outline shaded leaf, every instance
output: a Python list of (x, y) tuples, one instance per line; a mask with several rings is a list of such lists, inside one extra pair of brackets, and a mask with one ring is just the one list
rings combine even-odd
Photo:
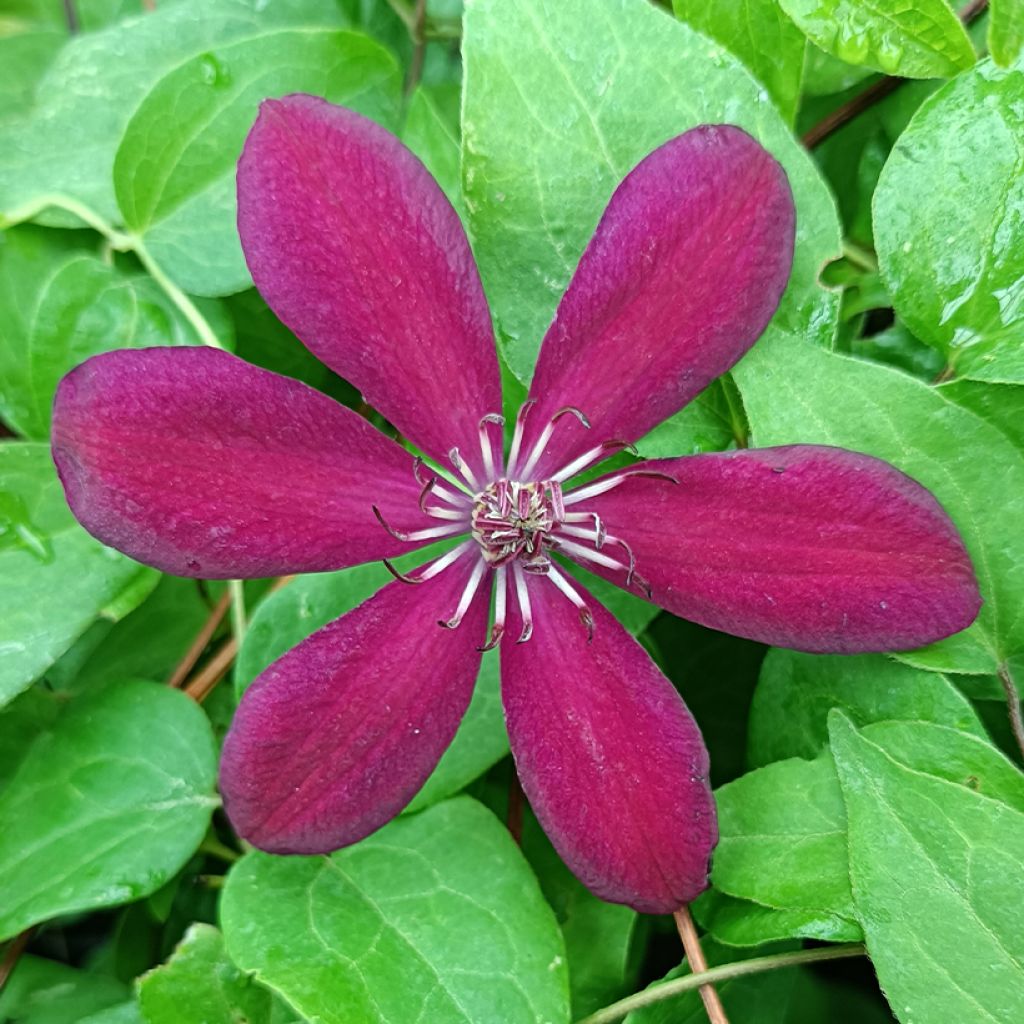
[(985, 738), (985, 732), (968, 700), (945, 677), (894, 661), (881, 655), (841, 656), (820, 656), (773, 648), (765, 658), (751, 709), (748, 748), (751, 763), (756, 766), (791, 757), (815, 758), (828, 743), (827, 715), (834, 706), (843, 710), (857, 725), (886, 720), (926, 720)]

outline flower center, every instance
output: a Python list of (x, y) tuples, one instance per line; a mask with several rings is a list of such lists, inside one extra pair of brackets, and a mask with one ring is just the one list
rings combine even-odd
[(498, 568), (516, 559), (535, 564), (542, 560), (546, 561), (545, 547), (550, 544), (552, 529), (565, 518), (560, 485), (552, 482), (523, 483), (501, 479), (487, 486), (475, 496), (471, 517), (471, 532), (481, 549), (484, 559), (491, 568)]
[(504, 632), (508, 600), (517, 601), (523, 628), (517, 642), (526, 642), (533, 633), (533, 620), (527, 575), (548, 581), (577, 608), (582, 625), (592, 634), (593, 617), (581, 592), (550, 556), (555, 552), (586, 567), (606, 571), (628, 588), (635, 587), (650, 599), (650, 587), (637, 571), (635, 556), (628, 542), (608, 531), (598, 514), (585, 509), (588, 500), (617, 487), (633, 475), (667, 477), (661, 472), (632, 466), (563, 494), (563, 483), (614, 453), (633, 446), (622, 440), (605, 440), (541, 479), (535, 477), (544, 451), (562, 417), (570, 415), (589, 428), (589, 422), (580, 410), (566, 406), (551, 417), (528, 452), (523, 450), (525, 418), (534, 402), (530, 400), (519, 411), (507, 461), (502, 458), (502, 417), (493, 413), (482, 418), (479, 425), (480, 457), (471, 464), (453, 447), (448, 456), (457, 476), (431, 470), (417, 457), (413, 470), (420, 486), (419, 509), (439, 524), (407, 532), (389, 525), (375, 505), (372, 510), (385, 530), (404, 542), (422, 542), (469, 535), (457, 546), (411, 575), (400, 573), (386, 558), (383, 562), (398, 579), (411, 584), (423, 583), (466, 557), (474, 560), (463, 592), (451, 617), (438, 624), (452, 630), (459, 626), (480, 587), (494, 582), (494, 616), (489, 639), (481, 651), (497, 646)]

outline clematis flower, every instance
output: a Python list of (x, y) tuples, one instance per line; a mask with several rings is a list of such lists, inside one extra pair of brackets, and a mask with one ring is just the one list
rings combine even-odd
[(616, 190), (558, 308), (505, 455), (499, 370), (488, 307), (461, 222), (425, 168), (397, 139), (370, 121), (315, 97), (296, 95), (264, 104), (238, 164), (239, 231), (255, 284), (276, 313), (321, 360), (348, 380), (425, 456), (418, 458), (355, 414), (308, 387), (210, 349), (167, 348), (113, 352), (90, 359), (63, 379), (55, 403), (52, 452), (78, 521), (100, 540), (166, 572), (212, 579), (332, 571), (454, 537), (455, 545), (308, 638), (268, 668), (244, 695), (224, 747), (220, 779), (227, 812), (240, 835), (265, 851), (318, 854), (358, 841), (397, 814), (421, 787), (454, 735), (469, 703), (483, 649), (500, 645), (502, 692), (512, 750), (526, 795), (562, 857), (596, 895), (649, 912), (673, 911), (703, 890), (717, 830), (704, 744), (681, 697), (636, 641), (564, 568), (566, 558), (679, 616), (761, 642), (816, 652), (885, 651), (916, 647), (967, 627), (980, 606), (971, 564), (955, 528), (931, 494), (884, 461), (832, 447), (796, 446), (639, 462), (574, 487), (572, 478), (639, 439), (733, 365), (761, 334), (780, 300), (791, 269), (795, 212), (785, 172), (757, 142), (734, 126), (703, 126), (671, 139), (640, 162)]

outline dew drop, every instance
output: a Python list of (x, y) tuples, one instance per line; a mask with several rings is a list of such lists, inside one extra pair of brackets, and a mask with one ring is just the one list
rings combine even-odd
[(214, 53), (204, 53), (199, 59), (200, 72), (204, 83), (214, 86), (226, 86), (230, 81), (230, 74), (225, 64)]

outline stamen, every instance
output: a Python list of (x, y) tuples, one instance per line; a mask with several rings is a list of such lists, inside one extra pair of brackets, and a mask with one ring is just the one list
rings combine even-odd
[(560, 484), (556, 481), (549, 481), (546, 486), (550, 495), (555, 522), (560, 522), (564, 520), (565, 516), (565, 511), (562, 488)]
[(480, 484), (471, 469), (463, 461), (456, 446), (449, 451), (449, 458), (453, 466), (463, 477), (474, 491), (481, 490)]
[(527, 478), (541, 457), (553, 433), (556, 422), (563, 416), (567, 414), (573, 414), (585, 428), (589, 429), (590, 424), (584, 413), (576, 407), (566, 406), (556, 412), (545, 427), (537, 441), (525, 465), (516, 475), (520, 478)]
[(611, 476), (569, 493), (564, 498), (565, 505), (569, 506), (614, 489), (631, 477), (647, 477), (666, 480), (674, 484), (680, 483), (677, 478), (669, 474), (657, 470), (635, 469), (630, 470)]
[(518, 412), (506, 470), (507, 476), (511, 477), (515, 475), (515, 465), (518, 458), (523, 437), (525, 421), (530, 410), (537, 400), (529, 398), (521, 407)]
[(597, 513), (568, 513), (563, 516), (563, 522), (567, 523), (593, 521), (595, 534), (595, 547), (599, 550), (603, 545), (607, 536), (605, 526)]
[(455, 613), (449, 621), (438, 620), (438, 625), (444, 628), (451, 629), (457, 628), (461, 622), (479, 588), (480, 583), (486, 568), (486, 563), (484, 559), (479, 557), (460, 599)]
[(631, 443), (623, 440), (613, 439), (604, 442), (600, 445), (586, 452), (552, 476), (551, 480), (560, 482), (569, 479), (593, 464), (602, 460), (610, 455), (614, 451), (629, 450), (636, 455), (637, 450)]
[(527, 583), (519, 562), (517, 561), (511, 564), (515, 582), (516, 594), (521, 616), (523, 621), (523, 629), (517, 643), (523, 643), (528, 641), (532, 635), (533, 629), (532, 615)]
[[(451, 525), (428, 528), (410, 532), (398, 531), (388, 524), (377, 506), (373, 504), (372, 509), (377, 519), (389, 534), (399, 540), (406, 542), (416, 542), (421, 540), (436, 539), (461, 533), (469, 528), (469, 523), (464, 513), (458, 516), (459, 521)], [(446, 515), (440, 518), (448, 518)]]
[(442, 508), (435, 506), (430, 506), (423, 508), (424, 513), (432, 518), (446, 520), (462, 522), (468, 530), (471, 519), (469, 510), (449, 509)]
[(507, 569), (500, 567), (495, 572), (495, 615), (488, 642), (478, 650), (485, 652), (496, 647), (501, 640), (505, 630), (506, 606), (507, 599), (506, 584)]
[(467, 540), (451, 550), (430, 564), (416, 576), (400, 573), (389, 559), (382, 559), (383, 563), (388, 570), (396, 579), (409, 584), (419, 584), (425, 582), (437, 575), (453, 563), (475, 545), (472, 540)]
[[(454, 492), (443, 486), (439, 481), (437, 476), (433, 476), (432, 492), (437, 497), (453, 505), (464, 505), (472, 502), (472, 496), (464, 491)], [(420, 473), (424, 465), (424, 459), (417, 455), (414, 459), (414, 476), (420, 485), (427, 486)]]
[(495, 470), (494, 450), (487, 427), (493, 424), (503, 428), (505, 422), (504, 417), (498, 414), (492, 413), (482, 417), (479, 423), (479, 435), (485, 476), (488, 481), (493, 481), (496, 475)]
[(588, 632), (588, 644), (593, 638), (593, 616), (583, 599), (562, 573), (552, 565), (548, 574), (548, 579), (578, 608), (580, 620)]
[(629, 572), (629, 567), (603, 554), (571, 541), (563, 539), (560, 534), (552, 537), (552, 543), (565, 552), (580, 559), (587, 560), (607, 568), (625, 572)]

